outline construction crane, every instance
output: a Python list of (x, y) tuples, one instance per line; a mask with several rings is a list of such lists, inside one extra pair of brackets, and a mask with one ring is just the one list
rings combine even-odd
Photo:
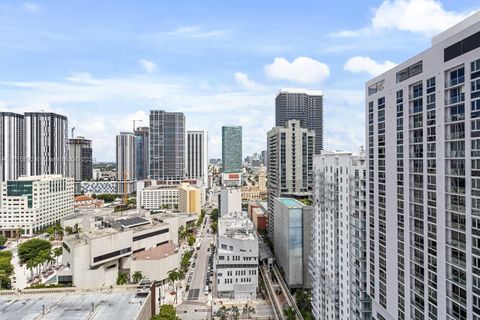
[(134, 119), (136, 120), (132, 120), (133, 124), (133, 131), (131, 132), (135, 132), (135, 123), (138, 122), (143, 122), (143, 120), (139, 119)]

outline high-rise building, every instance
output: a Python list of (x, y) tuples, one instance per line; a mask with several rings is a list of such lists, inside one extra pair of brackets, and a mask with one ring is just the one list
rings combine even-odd
[(310, 271), (312, 278), (312, 307), (314, 318), (320, 320), (335, 319), (358, 320), (371, 320), (371, 302), (366, 289), (367, 266), (366, 201), (366, 178), (365, 155), (362, 149), (360, 155), (353, 155), (348, 152), (324, 152), (314, 157), (314, 217), (312, 235), (312, 252), (310, 260)]
[(60, 175), (43, 175), (34, 177), (25, 176), (21, 177), (16, 180), (9, 180), (1, 184), (0, 193), (0, 213), (0, 233), (8, 237), (17, 237), (19, 230), (23, 236), (32, 236), (39, 231), (60, 221), (60, 219), (74, 213), (74, 194), (73, 179), (69, 178), (64, 178)]
[(223, 172), (228, 173), (242, 172), (242, 126), (222, 126), (222, 160)]
[(135, 146), (136, 166), (136, 180), (142, 180), (148, 178), (149, 162), (149, 127), (139, 127), (135, 129), (134, 134), (136, 138)]
[(432, 47), (366, 83), (366, 91), (368, 228), (369, 241), (368, 258), (368, 290), (372, 300), (372, 318), (377, 319), (480, 319), (480, 194), (480, 13), (477, 13), (432, 39)]
[(116, 152), (117, 174), (117, 180), (121, 181), (126, 180), (136, 180), (135, 175), (136, 169), (135, 164), (136, 160), (135, 153), (135, 144), (136, 140), (134, 134), (130, 132), (120, 132), (120, 134), (116, 136)]
[(68, 120), (66, 116), (48, 112), (26, 112), (24, 117), (25, 139), (25, 147), (26, 175), (30, 176), (39, 175), (59, 174), (67, 177), (68, 167), (66, 164), (68, 149), (67, 150), (68, 134)]
[(274, 203), (275, 219), (277, 223), (275, 230), (274, 253), (276, 262), (284, 278), (285, 282), (290, 289), (299, 288), (303, 288), (307, 289), (311, 288), (311, 278), (308, 267), (308, 262), (311, 252), (312, 245), (311, 236), (311, 228), (313, 220), (313, 211), (311, 206), (306, 206), (299, 201), (292, 198), (275, 198)]
[(187, 146), (186, 161), (187, 165), (186, 172), (188, 179), (193, 179), (197, 180), (205, 186), (209, 185), (208, 184), (208, 135), (207, 131), (193, 131), (189, 130), (187, 133)]
[(166, 112), (162, 110), (150, 110), (150, 117), (149, 156), (149, 176), (151, 179), (168, 181), (169, 180), (179, 181), (185, 178), (185, 117), (183, 113), (179, 112)]
[(68, 153), (69, 159), (68, 163), (69, 171), (69, 177), (73, 178), (76, 181), (91, 180), (93, 175), (92, 163), (93, 159), (92, 148), (92, 141), (84, 138), (85, 137), (79, 137), (75, 138), (68, 139)]
[(276, 98), (276, 108), (275, 110), (276, 126), (284, 126), (285, 122), (289, 120), (300, 120), (301, 127), (315, 131), (315, 154), (320, 154), (323, 147), (323, 92), (303, 89), (281, 89)]
[(268, 191), (268, 226), (270, 239), (274, 242), (274, 230), (275, 226), (274, 205), (274, 199), (277, 197), (311, 197), (314, 148), (315, 148), (315, 131), (300, 127), (300, 120), (289, 120), (282, 126), (275, 127), (267, 133), (267, 153), (268, 157), (267, 168), (267, 174), (269, 186)]
[(25, 164), (24, 160), (25, 152), (24, 145), (25, 147), (24, 130), (24, 116), (19, 114), (7, 112), (0, 112), (0, 182), (10, 180), (16, 180), (17, 178), (25, 173)]

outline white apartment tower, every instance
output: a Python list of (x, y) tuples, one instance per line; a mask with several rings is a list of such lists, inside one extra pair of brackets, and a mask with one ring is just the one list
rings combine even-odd
[(480, 13), (477, 13), (432, 39), (432, 47), (366, 83), (367, 143), (368, 247), (368, 292), (372, 299), (372, 319), (480, 319)]
[(269, 185), (268, 192), (268, 230), (270, 239), (274, 242), (274, 226), (275, 222), (274, 215), (274, 199), (277, 197), (307, 197), (311, 196), (312, 175), (313, 165), (313, 157), (315, 150), (315, 131), (303, 128), (302, 129), (300, 120), (287, 120), (284, 126), (275, 127), (268, 132), (267, 137), (267, 152), (268, 156), (267, 169), (267, 173)]
[(24, 156), (25, 152), (24, 145), (24, 116), (19, 114), (8, 112), (0, 112), (0, 182), (4, 181), (17, 179), (19, 176), (24, 174)]
[(14, 237), (20, 229), (21, 234), (27, 236), (32, 236), (40, 230), (54, 224), (64, 217), (73, 214), (74, 210), (73, 198), (74, 194), (74, 188), (73, 179), (69, 178), (64, 178), (60, 175), (46, 175), (44, 176), (27, 176), (21, 177), (16, 180), (9, 180), (1, 184), (0, 195), (1, 200), (0, 213), (0, 234), (4, 234), (8, 237)]
[(208, 135), (207, 131), (203, 130), (197, 131), (193, 131), (189, 130), (187, 133), (187, 142), (186, 163), (187, 179), (195, 179), (202, 183), (204, 186), (208, 186)]
[(116, 152), (117, 174), (117, 180), (121, 181), (126, 180), (135, 180), (136, 167), (135, 146), (136, 139), (134, 134), (130, 132), (120, 132), (120, 134), (116, 136)]
[(48, 112), (26, 112), (24, 116), (26, 175), (32, 176), (39, 175), (59, 174), (66, 176), (68, 172), (68, 168), (66, 162), (68, 154), (67, 144), (68, 142), (68, 121), (65, 116)]
[(315, 210), (312, 236), (312, 253), (310, 259), (310, 271), (312, 278), (312, 308), (315, 319), (321, 320), (336, 319), (366, 320), (371, 319), (370, 306), (370, 300), (366, 290), (366, 251), (366, 182), (365, 155), (362, 149), (360, 155), (353, 155), (348, 152), (331, 152), (325, 151), (314, 157), (314, 206)]

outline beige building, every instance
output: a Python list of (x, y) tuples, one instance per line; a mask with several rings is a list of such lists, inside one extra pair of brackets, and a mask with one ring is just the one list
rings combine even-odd
[(182, 183), (178, 188), (178, 209), (182, 212), (196, 214), (200, 214), (201, 210), (201, 190), (198, 188), (185, 183)]
[(258, 185), (260, 192), (266, 192), (266, 175), (267, 177), (266, 169), (263, 167), (262, 167), (258, 175)]
[(255, 200), (259, 200), (266, 199), (266, 195), (265, 191), (262, 192), (259, 186), (249, 186), (251, 187), (246, 186), (241, 188), (241, 194), (242, 200), (249, 200), (247, 201)]

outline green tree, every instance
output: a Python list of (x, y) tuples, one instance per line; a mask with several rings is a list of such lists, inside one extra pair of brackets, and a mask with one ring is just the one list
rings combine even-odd
[(303, 316), (305, 317), (310, 313), (311, 313), (312, 308), (311, 303), (311, 296), (309, 292), (308, 291), (300, 290), (296, 290), (295, 293), (295, 300), (299, 310), (300, 310)]
[(7, 240), (7, 238), (5, 236), (1, 235), (0, 236), (0, 247), (2, 247), (6, 244)]
[(222, 306), (215, 312), (215, 316), (220, 318), (220, 320), (226, 320), (228, 316), (229, 312), (229, 309), (224, 306)]
[(177, 291), (178, 291), (175, 286), (176, 281), (179, 279), (179, 273), (177, 270), (177, 268), (174, 269), (167, 272), (168, 281), (170, 282), (172, 286), (175, 290), (175, 302), (176, 302), (178, 297), (177, 295)]
[(18, 253), (19, 259), (21, 264), (25, 264), (29, 261), (32, 261), (39, 258), (41, 252), (51, 251), (52, 245), (49, 241), (37, 238), (33, 238), (22, 243), (18, 246)]
[(294, 309), (291, 307), (286, 307), (283, 309), (283, 313), (286, 319), (289, 320), (294, 320), (296, 319), (296, 315)]
[(133, 282), (138, 283), (143, 279), (143, 275), (142, 275), (141, 271), (135, 271), (132, 277)]
[(58, 265), (58, 257), (60, 257), (61, 256), (63, 252), (63, 248), (61, 247), (57, 247), (53, 249), (53, 254), (56, 260), (56, 265)]
[(193, 246), (196, 240), (194, 235), (189, 235), (188, 240), (188, 244), (189, 246)]
[(242, 311), (242, 317), (245, 317), (246, 319), (250, 319), (250, 315), (253, 314), (257, 313), (256, 312), (255, 308), (247, 303), (243, 308)]
[(175, 308), (171, 305), (169, 304), (165, 304), (161, 306), (160, 307), (159, 314), (157, 315), (152, 316), (151, 320), (181, 320), (179, 319), (181, 318), (177, 317)]
[(47, 234), (51, 235), (49, 236), (54, 236), (55, 232), (55, 230), (54, 226), (51, 226), (46, 229)]
[(128, 278), (127, 273), (118, 273), (117, 279), (116, 280), (116, 284), (119, 285), (123, 285), (127, 284), (128, 280)]
[(240, 317), (240, 312), (238, 306), (235, 305), (231, 307), (230, 310), (231, 315), (234, 320), (238, 320)]

